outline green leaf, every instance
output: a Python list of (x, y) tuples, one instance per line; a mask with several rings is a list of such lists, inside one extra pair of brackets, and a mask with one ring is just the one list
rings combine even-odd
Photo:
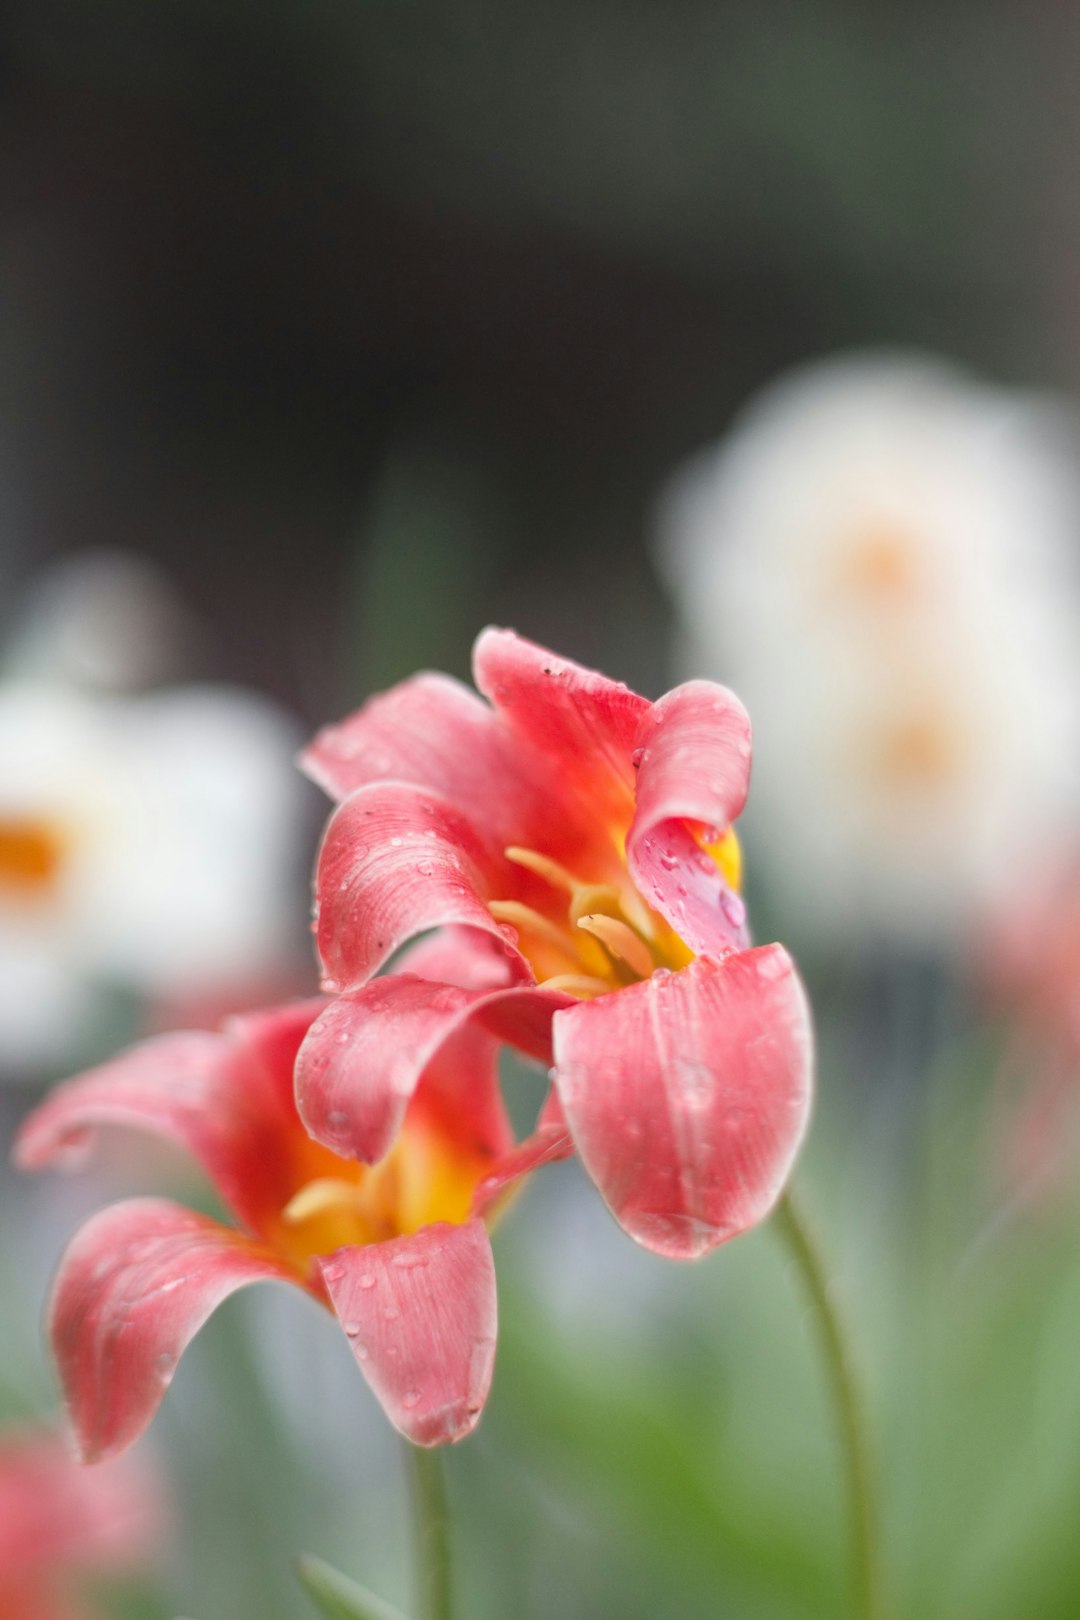
[(297, 1562), (297, 1573), (301, 1584), (320, 1612), (330, 1620), (405, 1620), (401, 1613), (378, 1597), (352, 1581), (323, 1561), (310, 1555), (304, 1555)]

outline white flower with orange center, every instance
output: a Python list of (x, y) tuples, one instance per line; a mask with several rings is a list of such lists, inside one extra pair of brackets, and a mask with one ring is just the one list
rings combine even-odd
[(946, 938), (974, 922), (984, 904), (1016, 883), (1018, 850), (1055, 839), (1076, 814), (1080, 754), (1079, 484), (1075, 427), (1061, 406), (978, 384), (931, 360), (864, 357), (813, 365), (768, 389), (719, 448), (699, 456), (671, 485), (661, 506), (662, 554), (683, 624), (687, 660), (735, 683), (755, 715), (755, 825), (770, 845), (769, 873), (800, 901), (816, 933), (880, 933), (914, 942)]
[(299, 799), (290, 764), (292, 729), (272, 706), (226, 688), (181, 688), (139, 697), (90, 694), (47, 680), (25, 678), (0, 684), (0, 1072), (15, 1076), (70, 1057), (92, 1030), (102, 986), (115, 985), (141, 996), (173, 1000), (248, 987), (265, 974), (282, 972), (290, 936), (291, 874), (301, 830)]

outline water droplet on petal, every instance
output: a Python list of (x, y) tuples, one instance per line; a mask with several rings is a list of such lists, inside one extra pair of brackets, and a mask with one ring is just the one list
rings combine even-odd
[(356, 1338), (361, 1330), (360, 1322), (350, 1319), (343, 1323), (344, 1333), (351, 1338)]
[(368, 1290), (374, 1287), (376, 1283), (376, 1278), (374, 1274), (369, 1272), (361, 1275), (359, 1279), (359, 1286), (363, 1289)]
[(420, 1404), (421, 1397), (420, 1392), (414, 1389), (406, 1391), (402, 1398), (402, 1407), (410, 1411)]
[(639, 770), (647, 755), (647, 749), (643, 747), (639, 747), (634, 749), (631, 755), (631, 764), (634, 770)]

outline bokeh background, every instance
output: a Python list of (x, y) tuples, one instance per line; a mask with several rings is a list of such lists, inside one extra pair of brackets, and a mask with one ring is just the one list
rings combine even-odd
[[(483, 622), (503, 622), (655, 695), (686, 669), (676, 614), (656, 564), (657, 500), (680, 462), (724, 434), (748, 397), (799, 361), (866, 347), (939, 353), (1002, 386), (1080, 396), (1079, 16), (1066, 6), (1003, 3), (849, 7), (587, 0), (273, 4), (10, 0), (0, 23), (0, 604), (7, 649), (91, 695), (229, 686), (271, 706), (285, 771), (293, 740), (420, 665), (467, 674), (470, 641)], [(1079, 1613), (1080, 1223), (1071, 1156), (1017, 1182), (1008, 1143), (1039, 1063), (972, 937), (819, 939), (756, 853), (750, 801), (751, 899), (758, 938), (796, 936), (821, 1031), (820, 1108), (800, 1173), (855, 1334), (879, 1449), (894, 1616), (1049, 1620)], [(797, 1284), (768, 1228), (685, 1270), (630, 1249), (572, 1165), (546, 1174), (513, 1211), (499, 1239), (501, 1333), (496, 1388), (479, 1434), (447, 1459), (460, 1542), (461, 1612), (479, 1616), (829, 1620), (845, 1612), (845, 1524), (825, 1392)], [(290, 1571), (294, 1552), (317, 1551), (408, 1609), (409, 1536), (399, 1452), (331, 1322), (272, 1291), (231, 1302), (198, 1338), (145, 1447), (171, 1500), (172, 1533), (150, 1569), (92, 1593), (100, 1615), (285, 1620), (308, 1612)], [(243, 815), (275, 819), (264, 883), (274, 897), (275, 952), (226, 984), (118, 984), (111, 963), (66, 1057), (5, 1061), (4, 1140), (45, 1085), (144, 1028), (311, 985), (305, 887), (323, 809), (317, 792), (261, 777)], [(1, 1180), (3, 1411), (24, 1422), (57, 1402), (38, 1324), (50, 1269), (79, 1216), (116, 1190), (153, 1190), (179, 1169), (117, 1149), (84, 1179)], [(135, 597), (106, 593), (94, 623), (95, 572), (50, 598), (56, 568), (120, 551), (144, 568)], [(1057, 1051), (1050, 1136), (1067, 1143), (1072, 1057)], [(1053, 959), (1066, 1022), (1080, 957), (1066, 938)], [(1007, 852), (1016, 876), (1036, 864), (1021, 836)], [(97, 657), (132, 633), (118, 674)], [(537, 1080), (513, 1071), (507, 1083), (535, 1104)]]

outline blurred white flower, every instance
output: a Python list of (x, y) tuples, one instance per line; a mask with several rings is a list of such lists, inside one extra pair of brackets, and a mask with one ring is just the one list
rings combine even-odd
[[(291, 762), (297, 738), (292, 724), (267, 701), (226, 686), (190, 685), (138, 695), (90, 691), (49, 673), (39, 658), (0, 686), (0, 1077), (31, 1073), (78, 1058), (81, 1043), (94, 1037), (102, 987), (117, 986), (151, 1002), (225, 1001), (269, 982), (277, 989), (295, 970), (298, 869), (303, 860), (303, 788)], [(90, 659), (89, 629), (81, 638)]]
[(680, 657), (689, 671), (730, 681), (750, 708), (755, 728), (755, 773), (749, 821), (768, 854), (767, 872), (815, 935), (882, 936), (912, 944), (954, 938), (1021, 881), (1030, 855), (1075, 825), (1080, 775), (1080, 478), (1076, 422), (1058, 402), (991, 389), (932, 359), (866, 356), (815, 364), (772, 386), (741, 418), (726, 442), (688, 465), (666, 491), (660, 510), (662, 557), (686, 633)]

